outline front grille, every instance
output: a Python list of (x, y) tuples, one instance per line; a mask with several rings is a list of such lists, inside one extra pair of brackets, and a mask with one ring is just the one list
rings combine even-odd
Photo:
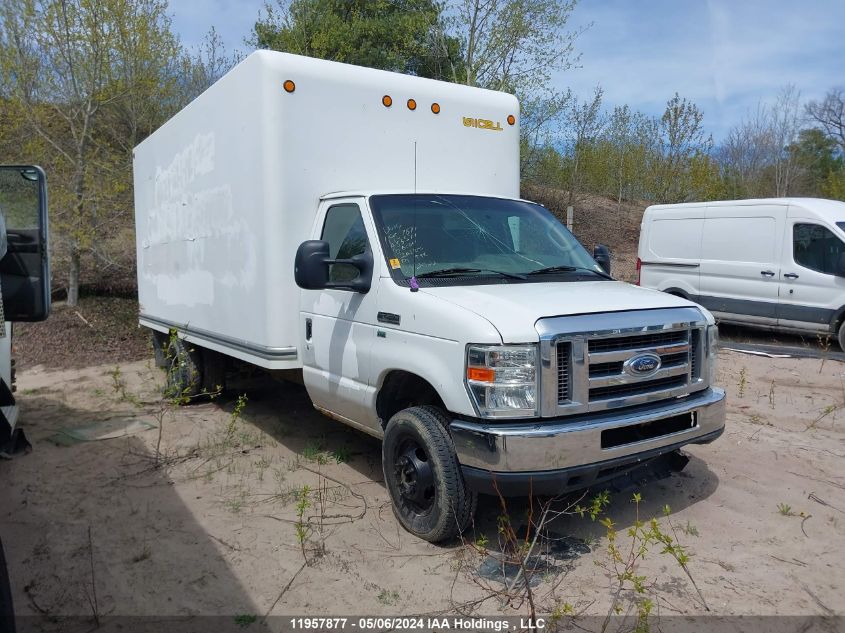
[(678, 388), (687, 383), (687, 377), (685, 376), (675, 376), (653, 380), (643, 381), (629, 384), (615, 385), (604, 387), (599, 387), (590, 389), (590, 401), (596, 401), (613, 399)]
[(557, 369), (558, 377), (557, 381), (558, 389), (557, 388), (558, 403), (562, 404), (570, 401), (571, 385), (570, 367), (571, 359), (571, 343), (560, 343), (557, 347)]
[(703, 330), (693, 330), (691, 338), (691, 348), (690, 357), (691, 375), (693, 380), (700, 378), (699, 363), (699, 351), (701, 347), (701, 338), (703, 335)]
[(552, 317), (539, 320), (535, 326), (540, 335), (542, 364), (541, 409), (543, 417), (563, 416), (633, 407), (675, 398), (708, 387), (701, 376), (705, 371), (704, 342), (705, 322), (700, 311), (693, 307), (681, 307)]
[(590, 353), (636, 349), (675, 345), (687, 342), (688, 330), (679, 331), (663, 332), (650, 334), (621, 337), (595, 339), (589, 341), (588, 348)]
[[(572, 361), (574, 342), (560, 340), (557, 345), (557, 403), (562, 406), (577, 401), (587, 405), (588, 410), (598, 410), (613, 407), (626, 406), (625, 399), (631, 399), (631, 405), (679, 395), (696, 380), (696, 360), (701, 330), (696, 327), (646, 333), (618, 334), (584, 339), (579, 344), (586, 350), (583, 377), (574, 375)], [(644, 354), (651, 354), (660, 357), (659, 367), (653, 372), (640, 375), (630, 367), (626, 368), (628, 361)]]

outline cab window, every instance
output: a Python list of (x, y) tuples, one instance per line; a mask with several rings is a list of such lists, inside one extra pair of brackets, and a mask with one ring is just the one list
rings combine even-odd
[[(365, 252), (368, 247), (368, 241), (360, 210), (356, 204), (340, 204), (331, 207), (327, 212), (323, 228), (321, 239), (329, 243), (330, 259), (348, 259)], [(356, 278), (359, 273), (357, 268), (348, 264), (333, 264), (329, 273), (329, 281), (334, 282), (350, 281)]]
[(793, 258), (797, 264), (815, 271), (827, 274), (835, 274), (837, 264), (841, 255), (845, 252), (845, 243), (824, 226), (808, 223), (798, 223), (793, 226)]

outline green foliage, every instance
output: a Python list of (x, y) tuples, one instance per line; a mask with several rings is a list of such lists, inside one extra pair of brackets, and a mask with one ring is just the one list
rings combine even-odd
[(662, 515), (668, 529), (664, 528), (656, 517), (645, 521), (640, 518), (641, 493), (635, 493), (631, 500), (636, 508), (634, 524), (623, 532), (619, 531), (616, 524), (607, 516), (599, 520), (605, 528), (607, 539), (607, 561), (596, 561), (597, 565), (607, 572), (611, 582), (612, 601), (602, 629), (606, 630), (612, 616), (623, 614), (627, 610), (624, 603), (627, 597), (634, 609), (636, 620), (634, 631), (645, 633), (650, 630), (650, 617), (656, 605), (654, 600), (655, 582), (640, 572), (640, 567), (643, 560), (656, 549), (660, 555), (670, 557), (683, 570), (697, 592), (705, 610), (710, 610), (689, 569), (690, 556), (678, 539), (677, 530), (670, 520), (671, 508), (667, 505), (662, 508)]
[(255, 23), (250, 43), (258, 48), (266, 48), (341, 62), (435, 78), (446, 78), (450, 73), (452, 64), (457, 63), (458, 45), (455, 39), (439, 36), (440, 8), (434, 0), (294, 0), (289, 3), (265, 4), (264, 12)]

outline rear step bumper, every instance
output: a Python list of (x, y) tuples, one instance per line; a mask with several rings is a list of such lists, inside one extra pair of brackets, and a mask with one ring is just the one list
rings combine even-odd
[(531, 490), (536, 494), (557, 494), (611, 479), (647, 461), (691, 443), (709, 443), (723, 433), (725, 422), (725, 392), (720, 389), (711, 388), (683, 398), (623, 411), (548, 420), (499, 423), (454, 420), (449, 427), (466, 482), (474, 489), (484, 492), (504, 492), (503, 487), (509, 488), (508, 496), (523, 494)]

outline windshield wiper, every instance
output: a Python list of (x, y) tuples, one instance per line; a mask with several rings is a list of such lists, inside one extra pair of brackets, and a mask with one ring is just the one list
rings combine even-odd
[(431, 271), (416, 275), (417, 278), (433, 278), (459, 276), (471, 274), (490, 273), (513, 279), (526, 279), (525, 275), (489, 269), (469, 268), (459, 267)]
[(552, 266), (533, 270), (527, 273), (529, 275), (534, 275), (551, 274), (563, 272), (574, 272), (578, 271), (589, 272), (607, 279), (614, 280), (611, 276), (603, 272), (600, 272), (594, 269), (583, 267), (564, 265), (560, 265), (558, 266)]

